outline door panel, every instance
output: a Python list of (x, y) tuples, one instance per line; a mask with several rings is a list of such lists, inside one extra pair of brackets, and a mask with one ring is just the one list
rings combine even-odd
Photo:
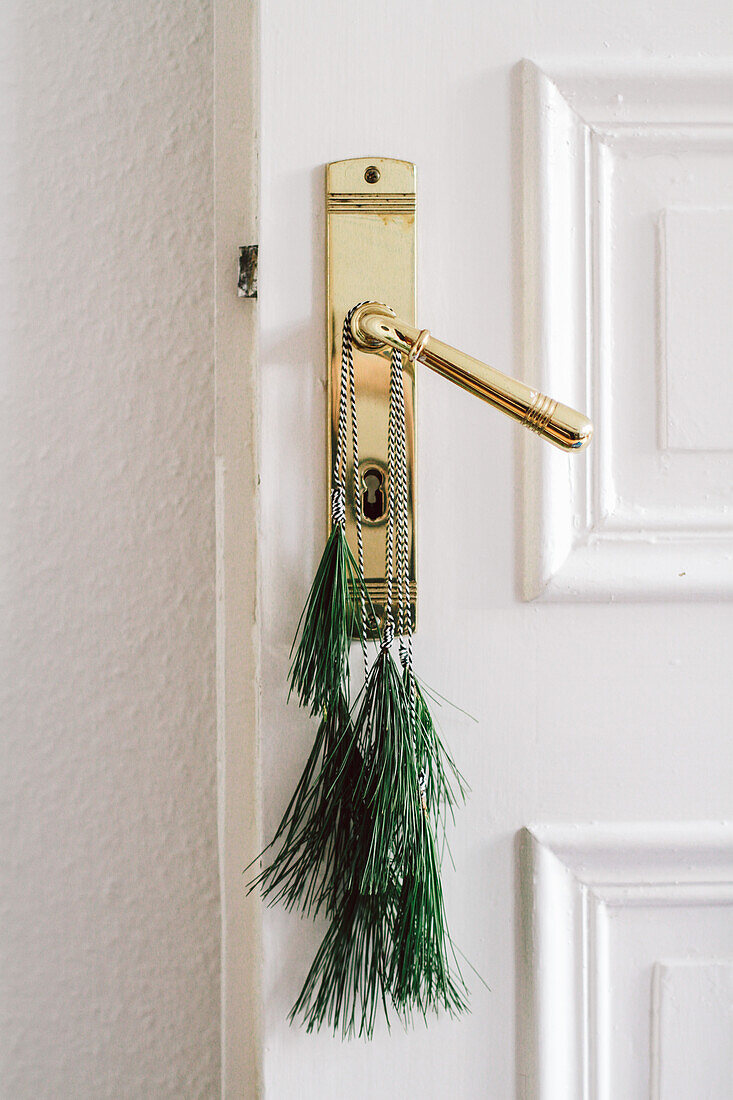
[(586, 464), (564, 461), (543, 449), (525, 446), (525, 498), (528, 507), (525, 595), (550, 599), (729, 599), (733, 593), (733, 442), (726, 400), (733, 329), (730, 301), (733, 275), (733, 74), (725, 69), (587, 64), (581, 72), (555, 67), (547, 71), (527, 62), (522, 69), (524, 121), (525, 366), (539, 387), (569, 397), (591, 410), (596, 427), (596, 443)]

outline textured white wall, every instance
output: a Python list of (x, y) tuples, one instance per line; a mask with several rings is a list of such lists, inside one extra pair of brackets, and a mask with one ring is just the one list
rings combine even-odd
[(6, 864), (0, 896), (0, 1094), (7, 1098), (212, 1097), (219, 1091), (219, 924), (215, 802), (213, 417), (212, 32), (209, 5), (192, 0), (169, 2), (13, 2), (0, 11), (4, 82), (2, 94), (3, 331), (3, 505), (4, 682), (0, 827)]

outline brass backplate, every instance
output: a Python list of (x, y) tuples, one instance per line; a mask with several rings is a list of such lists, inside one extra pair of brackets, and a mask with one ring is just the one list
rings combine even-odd
[[(416, 308), (416, 172), (413, 163), (379, 157), (354, 159), (329, 163), (326, 174), (327, 320), (329, 398), (328, 465), (329, 487), (336, 442), (340, 388), (342, 326), (345, 316), (354, 305), (368, 300), (388, 304), (400, 318), (414, 324)], [(387, 350), (368, 353), (354, 348), (354, 360), (362, 501), (355, 500), (351, 454), (347, 471), (346, 535), (356, 557), (356, 507), (362, 507), (365, 574), (368, 589), (380, 621), (384, 615), (386, 596), (386, 498), (378, 494), (391, 491), (387, 476), (387, 444), (390, 354)], [(415, 514), (415, 381), (413, 365), (405, 363), (403, 372), (407, 437), (409, 552), (412, 624), (416, 619)]]

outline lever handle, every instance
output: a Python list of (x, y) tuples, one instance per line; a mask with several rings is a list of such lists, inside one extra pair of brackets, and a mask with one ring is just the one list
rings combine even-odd
[(353, 313), (351, 326), (354, 343), (362, 349), (377, 349), (387, 345), (422, 363), (467, 391), (489, 403), (564, 451), (580, 451), (588, 445), (594, 432), (592, 422), (580, 412), (560, 403), (517, 380), (430, 336), (427, 330), (420, 330), (396, 317), (390, 308), (372, 301), (359, 306)]

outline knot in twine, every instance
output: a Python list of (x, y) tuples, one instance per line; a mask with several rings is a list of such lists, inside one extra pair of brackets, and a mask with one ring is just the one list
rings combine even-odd
[(346, 496), (344, 486), (338, 486), (332, 490), (331, 499), (331, 510), (332, 522), (335, 524), (345, 524), (345, 506)]
[(391, 614), (387, 614), (384, 624), (381, 648), (385, 650), (389, 649), (394, 639), (394, 623)]

